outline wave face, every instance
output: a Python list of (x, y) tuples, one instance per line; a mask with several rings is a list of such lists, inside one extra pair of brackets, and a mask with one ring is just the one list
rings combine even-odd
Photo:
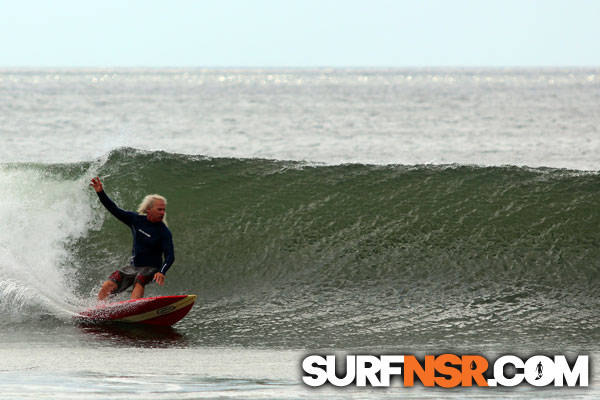
[(130, 230), (105, 212), (87, 183), (92, 174), (100, 174), (108, 194), (121, 207), (133, 211), (146, 193), (159, 193), (168, 198), (168, 221), (174, 237), (176, 261), (167, 275), (166, 287), (149, 286), (147, 294), (198, 293), (203, 301), (179, 326), (195, 333), (202, 343), (270, 344), (289, 346), (351, 346), (436, 341), (441, 344), (476, 338), (486, 341), (510, 340), (524, 336), (535, 342), (544, 338), (577, 337), (577, 344), (597, 340), (600, 224), (599, 174), (567, 170), (449, 165), (348, 165), (324, 166), (268, 160), (211, 158), (123, 148), (112, 152), (101, 162), (62, 165), (14, 164), (0, 168), (5, 209), (1, 219), (10, 229), (3, 230), (0, 299), (5, 310), (24, 304), (24, 291), (43, 291), (43, 308), (56, 315), (56, 309), (71, 310), (91, 298), (111, 271), (128, 262), (131, 246)]

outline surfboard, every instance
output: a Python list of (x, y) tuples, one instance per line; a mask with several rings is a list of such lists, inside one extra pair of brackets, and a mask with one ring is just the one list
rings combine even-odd
[(112, 303), (103, 303), (91, 308), (85, 310), (76, 315), (75, 319), (80, 322), (100, 323), (107, 322), (118, 322), (165, 326), (171, 326), (183, 318), (191, 309), (196, 299), (197, 295), (178, 295), (176, 296), (163, 296), (135, 299)]

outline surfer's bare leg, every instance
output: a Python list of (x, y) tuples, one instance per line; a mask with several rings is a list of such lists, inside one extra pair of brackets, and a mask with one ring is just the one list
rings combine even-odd
[(137, 299), (143, 297), (144, 293), (144, 286), (137, 282), (136, 282), (133, 290), (131, 295), (131, 299)]
[(98, 294), (98, 300), (103, 300), (111, 294), (118, 286), (115, 282), (108, 280), (104, 282), (104, 283)]

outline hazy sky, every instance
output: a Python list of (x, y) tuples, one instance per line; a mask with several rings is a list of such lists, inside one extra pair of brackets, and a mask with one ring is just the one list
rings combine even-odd
[(0, 0), (0, 67), (39, 66), (183, 66), (187, 67), (334, 66), (398, 67), (413, 66), (600, 66), (600, 0), (412, 0), (408, 1), (360, 0), (200, 0), (196, 1), (110, 0), (92, 1), (76, 0), (35, 1), (31, 0)]

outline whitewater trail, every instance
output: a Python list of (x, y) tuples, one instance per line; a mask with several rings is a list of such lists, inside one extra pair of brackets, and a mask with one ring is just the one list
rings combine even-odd
[(89, 301), (76, 293), (73, 286), (73, 276), (81, 267), (71, 253), (71, 245), (88, 234), (89, 229), (98, 229), (104, 217), (92, 205), (87, 179), (97, 165), (90, 166), (84, 174), (67, 178), (44, 165), (26, 164), (0, 165), (0, 185), (3, 189), (0, 195), (0, 200), (3, 206), (0, 212), (0, 224), (3, 228), (0, 232), (0, 308), (8, 315), (19, 316), (24, 313), (37, 314), (49, 313), (60, 318), (68, 317)]

